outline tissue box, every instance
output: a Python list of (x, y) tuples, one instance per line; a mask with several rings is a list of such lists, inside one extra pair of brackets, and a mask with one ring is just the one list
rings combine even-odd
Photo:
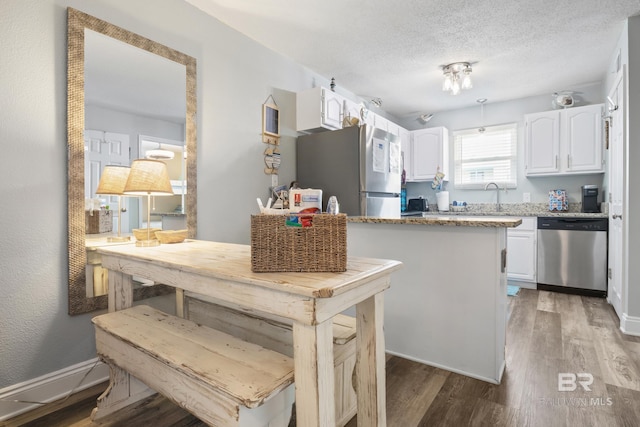
[(549, 190), (549, 211), (565, 212), (568, 211), (568, 199), (565, 190), (558, 189), (554, 190)]
[(322, 190), (316, 189), (291, 189), (289, 192), (289, 208), (291, 212), (298, 212), (308, 208), (316, 208), (322, 211), (322, 202), (323, 198), (322, 194)]

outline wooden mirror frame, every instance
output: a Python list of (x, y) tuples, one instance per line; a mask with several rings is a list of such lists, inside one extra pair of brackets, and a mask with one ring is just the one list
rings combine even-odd
[[(84, 139), (85, 116), (84, 95), (84, 36), (86, 28), (184, 65), (186, 69), (186, 117), (185, 128), (187, 194), (185, 200), (188, 234), (188, 238), (195, 238), (197, 222), (197, 206), (196, 202), (197, 186), (196, 137), (196, 59), (173, 49), (72, 8), (68, 8), (67, 62), (67, 127), (68, 149), (68, 251), (69, 255), (68, 314), (75, 315), (108, 307), (107, 295), (87, 297), (86, 286), (86, 267), (87, 259), (85, 242)], [(133, 294), (136, 300), (173, 292), (173, 288), (162, 285), (136, 287)]]

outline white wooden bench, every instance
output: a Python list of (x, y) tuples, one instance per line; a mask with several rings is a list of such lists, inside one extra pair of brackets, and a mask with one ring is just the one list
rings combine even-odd
[[(223, 306), (220, 301), (214, 301), (204, 296), (185, 291), (183, 301), (177, 304), (182, 305), (184, 317), (196, 322), (275, 351), (293, 357), (292, 327), (286, 320), (266, 313), (244, 312), (241, 307), (234, 305)], [(345, 426), (357, 412), (357, 397), (353, 386), (354, 382), (353, 376), (356, 360), (356, 319), (350, 316), (336, 315), (333, 320), (334, 373), (336, 405), (335, 410), (337, 427)]]
[[(98, 355), (104, 360), (128, 372), (150, 387), (210, 425), (221, 426), (287, 425), (290, 416), (293, 397), (294, 364), (290, 357), (208, 327), (142, 305), (98, 316), (92, 320), (96, 328), (96, 343)], [(249, 409), (267, 405), (271, 399), (286, 388), (291, 400), (278, 402), (280, 409), (269, 408), (269, 422), (256, 425)]]

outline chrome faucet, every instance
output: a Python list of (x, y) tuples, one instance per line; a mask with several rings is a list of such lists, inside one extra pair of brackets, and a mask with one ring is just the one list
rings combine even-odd
[(495, 186), (497, 194), (497, 212), (500, 212), (501, 210), (500, 199), (500, 189), (498, 185), (494, 182), (489, 182), (491, 183), (486, 184), (484, 188), (486, 191), (491, 185)]

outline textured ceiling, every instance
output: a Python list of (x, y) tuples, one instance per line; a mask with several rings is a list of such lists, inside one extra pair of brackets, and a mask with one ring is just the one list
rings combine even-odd
[[(295, 0), (185, 0), (242, 33), (327, 78), (335, 77), (337, 85), (359, 95), (382, 98), (384, 110), (399, 118), (475, 105), (478, 98), (487, 98), (489, 103), (573, 89), (603, 80), (626, 18), (640, 13), (640, 0), (475, 0), (397, 0)], [(442, 66), (459, 60), (473, 63), (473, 88), (455, 96), (442, 92)]]

